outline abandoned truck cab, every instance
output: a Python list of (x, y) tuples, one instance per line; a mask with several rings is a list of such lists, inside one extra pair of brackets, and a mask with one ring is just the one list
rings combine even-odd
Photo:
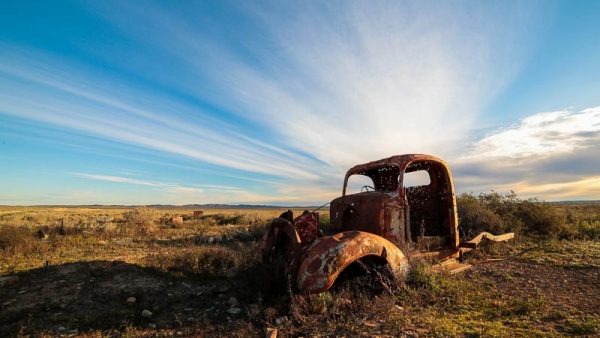
[[(398, 246), (407, 249), (422, 248), (442, 250), (448, 256), (458, 253), (459, 240), (455, 193), (450, 169), (443, 160), (429, 155), (412, 154), (389, 157), (385, 159), (355, 166), (348, 171), (345, 177), (342, 195), (331, 202), (330, 212), (331, 222), (335, 229), (341, 231), (363, 231), (383, 237)], [(362, 186), (361, 192), (347, 195), (349, 179), (357, 175), (366, 177), (371, 184)]]
[[(332, 228), (327, 236), (319, 227), (319, 213), (306, 211), (295, 219), (289, 210), (273, 221), (260, 244), (263, 260), (271, 270), (269, 274), (288, 284), (287, 288), (305, 293), (312, 293), (325, 291), (332, 287), (340, 275), (355, 266), (364, 267), (383, 267), (401, 280), (409, 269), (409, 259), (423, 258), (433, 260), (437, 269), (443, 269), (453, 273), (466, 269), (470, 265), (461, 263), (462, 254), (474, 248), (481, 240), (504, 241), (515, 237), (512, 233), (496, 236), (484, 232), (467, 242), (460, 242), (455, 191), (451, 172), (447, 164), (442, 160), (433, 156), (420, 154), (406, 154), (355, 166), (348, 171), (344, 180), (342, 195), (331, 202), (330, 215)], [(352, 178), (362, 178), (362, 183), (357, 186)], [(357, 188), (362, 186), (358, 192), (349, 194), (350, 189)]]

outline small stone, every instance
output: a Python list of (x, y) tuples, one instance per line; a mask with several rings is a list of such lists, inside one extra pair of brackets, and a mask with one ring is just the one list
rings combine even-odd
[(278, 317), (275, 321), (276, 324), (279, 325), (283, 324), (286, 320), (286, 317)]
[(132, 304), (136, 303), (136, 298), (134, 297), (128, 297), (126, 301), (127, 304)]
[(231, 308), (226, 311), (230, 314), (234, 314), (235, 315), (240, 314), (242, 310), (239, 308), (234, 308), (236, 307), (232, 308)]
[(151, 317), (153, 313), (150, 311), (146, 309), (142, 311), (141, 315), (143, 318), (147, 318)]
[(239, 304), (238, 300), (234, 297), (230, 297), (227, 302), (227, 304), (231, 307), (237, 307)]

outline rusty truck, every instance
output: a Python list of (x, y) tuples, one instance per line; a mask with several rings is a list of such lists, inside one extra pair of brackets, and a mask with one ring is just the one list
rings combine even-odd
[[(434, 269), (456, 273), (471, 267), (463, 261), (463, 254), (475, 248), (481, 240), (505, 241), (514, 237), (513, 232), (495, 236), (484, 231), (469, 241), (461, 241), (458, 224), (456, 196), (451, 171), (446, 162), (434, 156), (422, 154), (405, 154), (354, 166), (348, 170), (345, 176), (341, 195), (330, 202), (330, 223), (327, 229), (320, 228), (319, 213), (307, 211), (294, 219), (292, 211), (285, 212), (271, 223), (260, 244), (263, 262), (270, 268), (270, 274), (288, 282), (290, 290), (305, 293), (316, 293), (329, 290), (344, 271), (357, 264), (383, 266), (398, 279), (403, 279), (409, 268), (411, 260), (422, 259), (432, 261)], [(359, 192), (349, 193), (350, 179), (357, 176), (365, 182)], [(408, 184), (409, 178), (418, 173), (422, 180), (416, 184)]]

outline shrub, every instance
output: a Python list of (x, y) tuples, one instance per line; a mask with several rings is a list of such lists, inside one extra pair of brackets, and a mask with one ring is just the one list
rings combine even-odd
[(430, 290), (437, 291), (438, 287), (436, 280), (438, 276), (431, 270), (431, 266), (424, 262), (420, 261), (412, 261), (409, 270), (406, 277), (406, 284), (411, 287), (419, 289), (421, 288)]
[(144, 234), (152, 232), (156, 229), (156, 225), (154, 222), (154, 212), (151, 208), (145, 207), (139, 207), (123, 213), (123, 218), (126, 226), (128, 230), (132, 230), (138, 233)]
[(597, 321), (591, 318), (585, 319), (581, 321), (568, 319), (564, 325), (564, 331), (567, 333), (577, 335), (590, 335), (598, 332), (599, 325)]
[(469, 238), (483, 231), (500, 232), (504, 232), (505, 228), (504, 222), (498, 214), (497, 214), (480, 199), (470, 194), (462, 194), (458, 200), (458, 211), (462, 237)]
[(47, 254), (50, 247), (48, 242), (37, 239), (31, 231), (25, 227), (7, 226), (2, 226), (0, 229), (0, 253), (3, 257), (41, 255)]
[(561, 234), (566, 220), (564, 216), (559, 215), (557, 211), (548, 204), (540, 202), (536, 200), (526, 200), (519, 203), (518, 213), (519, 217), (525, 225), (528, 230), (534, 233), (554, 237)]
[(4, 226), (0, 228), (0, 250), (7, 251), (14, 251), (21, 247), (27, 246), (29, 242), (33, 241), (33, 237), (31, 233), (27, 228), (23, 227), (8, 226)]
[(565, 226), (567, 218), (551, 205), (535, 199), (523, 200), (519, 199), (515, 193), (502, 194), (492, 191), (493, 192), (476, 195), (464, 193), (457, 198), (457, 205), (461, 235), (465, 238), (469, 238), (484, 230), (494, 233), (517, 232), (526, 232), (530, 234), (554, 237), (560, 236), (564, 237), (570, 230)]

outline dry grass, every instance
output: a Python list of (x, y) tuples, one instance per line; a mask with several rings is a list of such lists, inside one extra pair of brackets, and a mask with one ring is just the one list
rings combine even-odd
[[(585, 305), (586, 295), (600, 292), (595, 282), (600, 276), (600, 244), (593, 238), (563, 240), (521, 236), (511, 243), (485, 246), (470, 257), (477, 269), (457, 276), (434, 274), (424, 262), (414, 262), (406, 281), (389, 293), (374, 293), (354, 284), (342, 285), (334, 291), (312, 296), (292, 296), (266, 289), (257, 252), (257, 243), (270, 220), (285, 209), (207, 209), (200, 219), (192, 219), (192, 209), (166, 208), (36, 208), (1, 207), (0, 212), (0, 276), (16, 275), (20, 280), (0, 292), (0, 301), (9, 303), (4, 309), (16, 311), (12, 322), (3, 322), (2, 334), (55, 335), (60, 325), (79, 329), (78, 334), (90, 336), (122, 335), (127, 336), (214, 335), (245, 336), (262, 336), (267, 327), (278, 327), (281, 336), (366, 336), (379, 335), (402, 336), (502, 336), (589, 335), (598, 333), (598, 309)], [(553, 206), (558, 212), (568, 214), (573, 225), (590, 224), (594, 230), (597, 209), (590, 207)], [(561, 286), (565, 279), (572, 286), (583, 288), (582, 297), (559, 298), (569, 292)], [(228, 301), (233, 296), (240, 302), (241, 314), (230, 315)], [(151, 322), (139, 316), (144, 307), (154, 312)], [(168, 223), (170, 217), (184, 215), (182, 226)], [(486, 263), (488, 258), (504, 259), (496, 269)], [(133, 294), (139, 299), (135, 305), (127, 305), (124, 300)], [(56, 304), (61, 299), (71, 299), (71, 305), (63, 308)], [(15, 304), (23, 305), (30, 301), (32, 306), (17, 310)], [(47, 292), (61, 292), (50, 298)], [(251, 313), (250, 307), (259, 309), (259, 313)], [(325, 213), (321, 217), (326, 223), (329, 216)], [(87, 291), (76, 291), (89, 284)], [(40, 282), (46, 287), (37, 289)]]

